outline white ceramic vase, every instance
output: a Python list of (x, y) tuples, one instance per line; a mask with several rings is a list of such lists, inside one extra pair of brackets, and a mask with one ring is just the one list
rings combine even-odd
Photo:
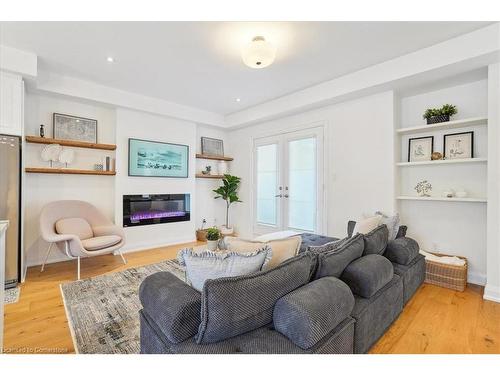
[(207, 240), (207, 250), (214, 251), (216, 251), (217, 250), (218, 240)]

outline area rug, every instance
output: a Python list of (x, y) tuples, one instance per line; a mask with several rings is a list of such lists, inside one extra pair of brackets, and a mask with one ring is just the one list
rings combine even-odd
[(139, 286), (148, 275), (162, 271), (169, 271), (184, 281), (185, 277), (184, 268), (175, 260), (166, 261), (137, 268), (131, 268), (123, 271), (60, 285), (67, 317), (76, 353), (111, 354), (130, 354), (139, 353), (140, 349), (139, 337), (140, 332), (139, 313), (141, 306), (138, 295)]
[(20, 293), (20, 287), (15, 287), (17, 288), (12, 288), (5, 290), (4, 299), (4, 304), (11, 304), (16, 303), (19, 301)]

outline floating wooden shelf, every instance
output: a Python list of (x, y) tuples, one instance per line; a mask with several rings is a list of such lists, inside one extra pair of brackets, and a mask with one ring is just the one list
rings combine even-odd
[(470, 158), (468, 159), (461, 159), (439, 160), (430, 161), (412, 162), (402, 162), (396, 163), (397, 166), (402, 167), (410, 166), (431, 165), (456, 164), (460, 164), (481, 163), (487, 163), (487, 159), (485, 158)]
[(409, 200), (430, 201), (439, 201), (460, 202), (486, 203), (488, 199), (484, 198), (470, 198), (472, 197), (466, 198), (459, 198), (455, 197), (451, 198), (441, 197), (429, 197), (409, 196), (398, 196), (397, 199), (400, 200)]
[(221, 179), (225, 176), (221, 175), (210, 175), (196, 174), (196, 178), (200, 178), (215, 179)]
[(426, 132), (430, 132), (436, 130), (441, 130), (471, 126), (483, 125), (487, 125), (488, 121), (487, 117), (475, 117), (477, 118), (472, 118), (445, 122), (433, 124), (416, 126), (414, 127), (407, 127), (398, 129), (395, 131), (399, 134), (412, 134)]
[(29, 168), (25, 168), (26, 173), (32, 173), (55, 174), (71, 174), (94, 175), (104, 175), (111, 176), (116, 175), (116, 171), (107, 171), (89, 170), (77, 169), (55, 168), (36, 168), (33, 167)]
[(196, 158), (201, 159), (217, 160), (224, 161), (233, 161), (233, 159), (232, 157), (220, 156), (214, 155), (200, 154), (196, 154)]
[(26, 142), (32, 143), (45, 144), (58, 144), (62, 146), (66, 146), (84, 148), (106, 150), (115, 150), (117, 145), (111, 144), (106, 144), (83, 142), (79, 141), (59, 139), (53, 138), (45, 138), (33, 136), (26, 136), (25, 138)]

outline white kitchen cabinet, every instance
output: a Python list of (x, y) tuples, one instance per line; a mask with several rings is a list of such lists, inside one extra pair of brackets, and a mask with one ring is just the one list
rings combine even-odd
[(12, 74), (5, 72), (0, 72), (0, 134), (4, 134), (21, 136), (23, 126), (22, 122), (23, 116), (23, 91), (24, 89), (22, 77), (17, 75)]

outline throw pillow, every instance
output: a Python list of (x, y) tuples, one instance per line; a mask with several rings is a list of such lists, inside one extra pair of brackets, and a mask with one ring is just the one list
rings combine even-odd
[(378, 211), (374, 214), (382, 216), (381, 223), (386, 225), (389, 231), (389, 240), (395, 240), (398, 233), (400, 224), (400, 218), (398, 213), (394, 214), (396, 215), (390, 216), (386, 215), (379, 211)]
[(388, 230), (386, 225), (381, 225), (368, 233), (363, 235), (364, 239), (364, 248), (363, 255), (372, 254), (377, 254), (382, 255), (385, 251), (387, 246), (388, 240)]
[(66, 219), (61, 219), (56, 222), (55, 227), (57, 233), (62, 234), (70, 234), (78, 236), (82, 240), (88, 239), (93, 237), (93, 232), (91, 227), (89, 223), (85, 220), (81, 218), (64, 218)]
[(204, 285), (207, 280), (212, 279), (245, 275), (260, 271), (265, 264), (271, 259), (272, 251), (269, 246), (265, 245), (258, 250), (248, 253), (224, 252), (215, 252), (206, 250), (202, 252), (196, 252), (191, 249), (184, 249), (179, 252), (177, 258), (180, 264), (186, 267), (186, 277), (191, 286), (198, 291), (202, 291)]
[(317, 279), (328, 276), (339, 277), (347, 266), (354, 260), (362, 256), (364, 248), (364, 242), (363, 235), (358, 234), (353, 237), (345, 240), (340, 241), (339, 247), (335, 244), (327, 244), (327, 247), (331, 248), (334, 250), (321, 252), (318, 253), (318, 262), (314, 278)]
[(383, 218), (379, 215), (361, 219), (356, 222), (354, 229), (352, 234), (353, 236), (359, 233), (365, 234), (371, 232), (371, 231), (379, 226), (382, 219)]
[(271, 248), (273, 256), (263, 269), (270, 269), (275, 267), (284, 261), (297, 255), (300, 249), (302, 238), (299, 236), (294, 236), (285, 239), (269, 241), (265, 242), (245, 240), (240, 238), (225, 237), (225, 244), (228, 251), (236, 252), (240, 253), (244, 252), (253, 251), (266, 245), (267, 245)]

